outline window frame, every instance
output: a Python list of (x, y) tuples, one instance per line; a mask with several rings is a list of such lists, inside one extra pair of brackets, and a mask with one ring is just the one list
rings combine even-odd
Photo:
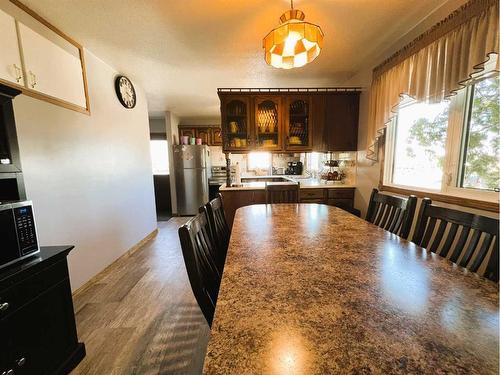
[(458, 182), (461, 174), (460, 168), (463, 158), (464, 134), (469, 124), (465, 116), (469, 116), (474, 85), (470, 85), (451, 98), (450, 103), (445, 149), (445, 160), (443, 168), (443, 175), (440, 189), (429, 189), (392, 183), (392, 177), (394, 165), (394, 156), (397, 134), (397, 126), (398, 116), (395, 115), (387, 128), (379, 151), (383, 155), (380, 159), (381, 168), (379, 189), (407, 195), (413, 194), (419, 197), (428, 197), (434, 200), (453, 204), (496, 212), (499, 212), (500, 193), (493, 191), (489, 191), (470, 188), (458, 187)]

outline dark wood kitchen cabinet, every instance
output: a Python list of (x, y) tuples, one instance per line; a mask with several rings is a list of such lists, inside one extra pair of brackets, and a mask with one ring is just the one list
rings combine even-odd
[(302, 152), (312, 150), (312, 127), (313, 123), (311, 113), (311, 106), (312, 99), (310, 95), (294, 95), (290, 96), (287, 96), (285, 102), (285, 130), (286, 134), (285, 143), (285, 149), (289, 151)]
[(42, 247), (40, 255), (0, 271), (0, 330), (1, 334), (0, 347), (0, 374), (21, 375), (67, 374), (85, 357), (85, 345), (78, 342), (67, 263), (66, 257), (73, 247), (68, 245), (60, 247)]
[(178, 127), (180, 137), (184, 136), (188, 136), (190, 138), (202, 138), (202, 144), (212, 146), (222, 146), (222, 132), (220, 126), (216, 125), (204, 126), (202, 127), (198, 126), (182, 125)]
[(221, 103), (222, 132), (224, 141), (223, 150), (229, 152), (246, 152), (254, 150), (262, 150), (274, 152), (337, 151), (357, 151), (357, 144), (360, 91), (356, 88), (326, 88), (324, 89), (219, 89), (218, 93)]
[(327, 143), (328, 141), (328, 151), (357, 151), (359, 108), (359, 92), (347, 92), (345, 93), (334, 93), (326, 97), (325, 110), (325, 122), (328, 133)]
[(195, 130), (196, 138), (200, 138), (202, 140), (202, 144), (205, 145), (210, 145), (211, 140), (210, 135), (210, 128), (208, 127), (202, 127), (200, 128), (196, 128)]
[(196, 138), (196, 129), (192, 127), (179, 127), (179, 137), (182, 138), (183, 136), (187, 136), (190, 140), (190, 138)]
[(212, 146), (222, 146), (223, 143), (222, 138), (222, 131), (220, 127), (212, 127), (211, 130), (210, 139), (211, 141), (210, 142)]
[(277, 96), (259, 96), (254, 99), (254, 114), (255, 118), (254, 125), (254, 130), (255, 138), (252, 143), (254, 145), (254, 149), (261, 151), (278, 151), (282, 150), (282, 118), (283, 114), (281, 97)]
[(336, 151), (357, 151), (359, 107), (359, 92), (354, 92), (343, 92), (320, 95), (313, 97), (313, 111), (314, 123), (313, 138), (314, 150), (319, 152)]
[(227, 96), (221, 103), (221, 111), (223, 142), (223, 149), (226, 151), (238, 152), (251, 150), (253, 145), (251, 145), (252, 137), (253, 137), (251, 124), (252, 114), (251, 99), (247, 96)]

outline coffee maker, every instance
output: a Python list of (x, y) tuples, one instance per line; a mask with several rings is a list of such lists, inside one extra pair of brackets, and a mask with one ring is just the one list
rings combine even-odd
[(302, 175), (303, 169), (303, 163), (299, 161), (295, 162), (288, 162), (288, 167), (286, 170), (286, 175)]

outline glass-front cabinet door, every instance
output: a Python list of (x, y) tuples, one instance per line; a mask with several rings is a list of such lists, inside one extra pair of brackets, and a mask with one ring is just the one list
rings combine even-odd
[(225, 97), (222, 102), (222, 129), (224, 150), (229, 151), (244, 151), (250, 148), (251, 137), (250, 128), (249, 105), (250, 101), (248, 97)]
[(274, 150), (281, 150), (282, 146), (282, 118), (281, 97), (256, 97), (255, 102), (255, 148), (258, 149), (273, 151)]
[(285, 122), (286, 138), (285, 146), (287, 150), (291, 150), (304, 151), (312, 149), (312, 133), (311, 110), (311, 100), (309, 96), (292, 96), (286, 98), (286, 118)]

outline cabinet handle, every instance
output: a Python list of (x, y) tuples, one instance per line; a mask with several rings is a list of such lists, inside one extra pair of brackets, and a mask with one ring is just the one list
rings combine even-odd
[(5, 303), (0, 304), (0, 311), (6, 311), (9, 307), (9, 303), (5, 302)]
[(16, 361), (16, 362), (19, 367), (20, 367), (24, 366), (26, 362), (26, 358), (24, 357), (21, 358)]
[(13, 64), (13, 65), (15, 72), (16, 76), (15, 78), (17, 83), (19, 83), (23, 76), (22, 75), (22, 70), (21, 68), (16, 65), (18, 64)]
[(10, 369), (6, 371), (4, 371), (3, 370), (2, 375), (14, 375), (14, 370)]
[(35, 88), (35, 87), (37, 84), (37, 79), (35, 74), (30, 70), (29, 73), (31, 79), (31, 83), (30, 84), (31, 88)]

